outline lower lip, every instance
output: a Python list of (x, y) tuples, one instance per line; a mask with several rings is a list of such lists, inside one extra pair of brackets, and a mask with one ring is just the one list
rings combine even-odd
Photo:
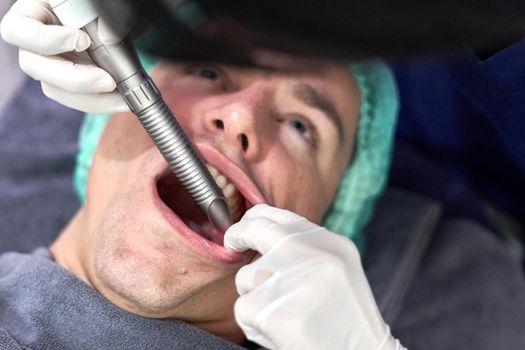
[(230, 251), (220, 245), (206, 239), (188, 227), (162, 200), (158, 194), (156, 184), (158, 179), (156, 177), (153, 182), (153, 200), (156, 206), (164, 217), (178, 234), (184, 238), (189, 244), (193, 248), (201, 254), (207, 256), (220, 260), (227, 263), (237, 263), (243, 260), (250, 253), (248, 252), (238, 253)]

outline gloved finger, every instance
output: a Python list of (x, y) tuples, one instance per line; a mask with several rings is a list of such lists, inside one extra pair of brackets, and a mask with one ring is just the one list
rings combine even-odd
[(281, 224), (286, 224), (299, 221), (305, 219), (297, 214), (285, 209), (276, 208), (266, 204), (259, 204), (249, 209), (244, 215), (243, 218), (251, 219), (258, 217), (267, 217)]
[(51, 85), (58, 86), (65, 90), (78, 93), (99, 93), (112, 91), (116, 88), (116, 84), (112, 77), (102, 69), (92, 65), (77, 64), (62, 57), (58, 56), (43, 56), (24, 50), (20, 50), (19, 61), (21, 69), (27, 74), (33, 78)]
[(245, 333), (248, 339), (262, 346), (263, 348), (268, 349), (279, 349), (279, 348), (276, 344), (269, 336), (269, 335), (256, 331), (258, 332), (249, 332)]
[[(271, 349), (278, 349), (282, 348), (283, 342), (287, 339), (286, 334), (290, 328), (284, 325), (288, 322), (294, 322), (302, 319), (302, 315), (293, 312), (293, 310), (297, 310), (298, 305), (304, 304), (304, 288), (295, 289), (283, 282), (282, 277), (275, 274), (266, 280), (261, 286), (246, 294), (238, 298), (234, 306), (234, 314), (237, 324), (240, 326), (247, 337), (261, 345)], [(292, 309), (292, 315), (286, 314)]]
[(280, 240), (290, 234), (282, 225), (269, 218), (265, 217), (245, 218), (243, 217), (240, 221), (229, 228), (225, 234), (224, 239), (224, 246), (228, 249), (233, 251), (240, 252), (252, 249), (257, 251), (263, 255)]
[(45, 24), (38, 20), (28, 17), (16, 15), (6, 15), (2, 21), (0, 28), (2, 37), (7, 43), (14, 45), (22, 49), (45, 55), (53, 55), (65, 52), (74, 51), (84, 51), (90, 46), (91, 41), (88, 35), (81, 30), (69, 28), (58, 25), (51, 25)]
[(236, 322), (241, 328), (248, 339), (268, 349), (277, 349), (278, 345), (263, 331), (263, 325), (258, 320), (261, 311), (268, 307), (272, 308), (271, 304), (272, 300), (268, 298), (271, 295), (268, 295), (267, 291), (263, 291), (262, 295), (257, 293), (251, 293), (238, 298), (234, 306), (234, 314)]
[(263, 283), (273, 275), (273, 269), (269, 268), (266, 266), (261, 266), (259, 262), (263, 260), (258, 260), (248, 265), (244, 266), (237, 272), (235, 280), (237, 291), (241, 296), (246, 294), (256, 288)]
[(42, 83), (42, 89), (45, 95), (61, 104), (73, 109), (89, 113), (98, 114), (111, 114), (130, 111), (128, 106), (118, 92), (115, 91), (107, 93), (95, 94), (85, 94), (73, 93), (52, 85)]

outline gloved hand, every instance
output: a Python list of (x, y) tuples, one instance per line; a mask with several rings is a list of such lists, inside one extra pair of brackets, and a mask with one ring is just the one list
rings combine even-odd
[[(61, 26), (59, 21), (52, 11), (47, 0), (18, 0), (5, 15), (0, 25), (1, 36), (8, 43), (19, 47), (19, 61), (21, 69), (34, 79), (41, 81), (42, 89), (46, 96), (68, 107), (91, 113), (108, 114), (130, 110), (123, 99), (115, 90), (116, 84), (108, 73), (94, 65), (85, 51), (90, 45), (91, 41), (88, 35), (83, 31)], [(105, 20), (99, 19), (99, 35), (105, 43), (115, 43), (121, 40), (125, 33), (125, 26), (121, 26), (118, 30), (110, 29)]]
[(235, 305), (235, 318), (249, 340), (271, 349), (309, 349), (380, 350), (403, 349), (399, 341), (392, 337), (389, 328), (382, 319), (362, 267), (359, 254), (354, 244), (346, 238), (334, 234), (294, 213), (265, 205), (257, 205), (246, 212), (241, 221), (235, 224), (226, 232), (224, 244), (227, 249), (239, 252), (251, 249), (263, 254), (258, 260), (241, 268), (236, 276), (236, 286), (240, 295)]

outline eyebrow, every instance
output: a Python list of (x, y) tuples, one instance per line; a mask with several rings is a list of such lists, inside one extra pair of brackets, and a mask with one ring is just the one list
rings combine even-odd
[(308, 84), (303, 83), (294, 87), (294, 96), (307, 105), (316, 109), (322, 112), (322, 113), (334, 126), (337, 129), (339, 137), (339, 143), (342, 144), (343, 138), (343, 127), (341, 122), (341, 118), (337, 110), (331, 100), (317, 91), (312, 86)]

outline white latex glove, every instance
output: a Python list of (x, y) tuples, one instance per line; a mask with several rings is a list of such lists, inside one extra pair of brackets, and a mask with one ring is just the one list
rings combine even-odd
[(351, 241), (310, 222), (297, 214), (265, 205), (257, 205), (246, 212), (241, 221), (233, 225), (226, 233), (224, 243), (226, 248), (239, 252), (251, 249), (263, 254), (258, 260), (241, 268), (236, 276), (236, 286), (240, 296), (235, 305), (235, 318), (249, 340), (271, 349), (282, 349), (381, 350), (404, 349), (399, 342), (391, 336), (389, 328), (382, 319), (361, 265), (359, 252)]
[[(46, 96), (66, 106), (82, 111), (92, 113), (110, 114), (130, 110), (123, 99), (115, 90), (116, 84), (108, 73), (94, 65), (85, 51), (92, 44), (89, 36), (83, 31), (61, 26), (59, 21), (52, 11), (47, 0), (18, 0), (5, 15), (0, 25), (0, 32), (3, 39), (8, 43), (19, 47), (19, 61), (21, 69), (34, 79), (41, 81), (42, 89)], [(124, 25), (116, 31), (109, 28), (104, 20), (99, 19), (99, 35), (105, 43), (117, 43), (125, 34)]]

